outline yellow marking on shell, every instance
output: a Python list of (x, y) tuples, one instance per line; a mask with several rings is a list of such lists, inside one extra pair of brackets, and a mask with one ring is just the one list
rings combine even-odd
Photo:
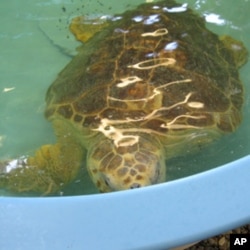
[(162, 88), (164, 88), (175, 84), (184, 83), (188, 83), (192, 82), (192, 79), (188, 78), (186, 79), (173, 81), (162, 85), (158, 87), (157, 88), (157, 89)]
[[(143, 61), (133, 65), (128, 65), (127, 67), (129, 68), (133, 68), (143, 70), (151, 69), (156, 68), (162, 66), (170, 66), (175, 64), (176, 62), (177, 61), (173, 58), (160, 58), (158, 59), (151, 59)], [(148, 66), (146, 65), (149, 64)]]
[[(93, 129), (94, 131), (98, 131), (103, 133), (106, 137), (113, 140), (116, 147), (123, 146), (131, 146), (138, 142), (139, 140), (139, 136), (129, 135), (124, 135), (123, 133), (123, 129), (118, 129), (110, 125), (113, 123), (110, 123), (111, 120), (104, 118), (105, 119), (101, 119), (101, 123), (97, 129)], [(127, 130), (125, 129), (124, 129), (125, 131)]]
[[(116, 128), (115, 125), (119, 125), (136, 122), (149, 120), (154, 119), (162, 115), (161, 112), (170, 110), (178, 106), (187, 104), (190, 107), (197, 108), (201, 108), (205, 105), (200, 102), (188, 102), (193, 93), (189, 92), (182, 101), (177, 102), (170, 106), (166, 107), (162, 107), (154, 110), (146, 116), (140, 118), (134, 119), (127, 117), (126, 119), (118, 120), (113, 120), (105, 118), (101, 119), (101, 123), (97, 129), (93, 129), (94, 131), (98, 131), (104, 134), (108, 138), (114, 141), (115, 147), (124, 146), (131, 146), (139, 142), (139, 136), (135, 135), (134, 134), (138, 133), (138, 128), (126, 128), (122, 129), (120, 128)], [(165, 124), (161, 124), (161, 128), (176, 129), (193, 128), (198, 129), (201, 127), (191, 125), (181, 124), (177, 123), (180, 118), (202, 119), (206, 116), (197, 116), (191, 115), (185, 114), (187, 115), (180, 115), (176, 117), (169, 122)], [(132, 100), (122, 100), (114, 98), (109, 96), (108, 98), (114, 100), (125, 102), (130, 101), (134, 102), (139, 101), (147, 101), (154, 98), (157, 95), (161, 94), (161, 88), (166, 88), (172, 85), (182, 83), (189, 83), (193, 81), (190, 79), (186, 79), (184, 80), (180, 80), (167, 83), (158, 87), (154, 88), (152, 95), (147, 98), (144, 98)], [(140, 128), (139, 132), (141, 133), (156, 134), (163, 136), (166, 136), (166, 134), (161, 132), (150, 129)], [(130, 83), (137, 79), (137, 77), (133, 77), (128, 81), (129, 77), (124, 80), (124, 84)], [(123, 81), (122, 83), (121, 83), (123, 88)], [(127, 134), (131, 132), (132, 134)]]
[(160, 28), (162, 29), (158, 29), (153, 32), (147, 32), (140, 35), (143, 37), (151, 36), (154, 37), (162, 36), (168, 34), (168, 30), (165, 28)]
[(184, 115), (180, 115), (178, 116), (171, 121), (172, 122), (167, 123), (167, 125), (163, 124), (160, 126), (163, 128), (177, 129), (188, 128), (201, 128), (196, 126), (191, 125), (175, 124), (174, 124), (178, 119), (183, 118), (200, 119), (205, 118), (205, 116), (200, 116)]
[(134, 83), (141, 81), (142, 81), (142, 79), (136, 76), (132, 76), (125, 78), (121, 78), (121, 82), (116, 84), (117, 87), (122, 88)]
[(204, 107), (204, 103), (200, 102), (188, 102), (187, 105), (192, 108), (196, 108), (199, 109)]
[[(125, 121), (125, 123), (130, 122), (137, 122), (139, 121), (152, 119), (161, 116), (155, 114), (161, 111), (171, 110), (177, 106), (188, 103), (189, 98), (190, 98), (192, 94), (190, 91), (190, 93), (186, 95), (184, 100), (176, 103), (168, 107), (162, 107), (154, 110), (146, 116), (142, 118), (134, 119), (127, 118), (126, 120), (117, 120), (113, 122), (120, 124), (121, 124), (121, 121)], [(161, 95), (161, 91), (158, 89), (165, 88), (166, 88), (172, 85), (180, 83), (188, 83), (192, 81), (191, 79), (184, 79), (186, 80), (181, 80), (170, 82), (155, 88), (152, 95), (146, 98), (136, 99), (132, 100), (124, 99), (123, 100), (115, 98), (108, 96), (108, 98), (116, 101), (125, 102), (133, 102), (144, 101), (146, 102), (154, 98), (155, 96), (160, 95)]]
[(148, 97), (144, 98), (136, 99), (129, 100), (131, 99), (122, 99), (121, 101), (121, 99), (108, 96), (108, 99), (115, 101), (126, 102), (139, 102), (144, 101), (146, 102), (153, 99), (155, 96), (161, 94), (161, 92), (156, 88), (153, 90), (153, 94)]
[(124, 102), (132, 102), (147, 101), (151, 100), (156, 96), (162, 93), (161, 92), (159, 89), (165, 88), (171, 85), (181, 83), (188, 83), (192, 81), (191, 79), (186, 79), (184, 80), (180, 80), (167, 83), (158, 87), (154, 88), (153, 93), (153, 94), (146, 98), (134, 99), (133, 100), (129, 99), (122, 99), (116, 98), (109, 96), (108, 95), (108, 99), (115, 101)]
[(170, 110), (180, 105), (185, 104), (187, 103), (189, 98), (191, 97), (192, 93), (192, 92), (189, 93), (186, 95), (184, 100), (176, 103), (168, 107), (164, 107), (157, 109), (153, 111), (143, 119), (149, 119), (154, 118), (159, 116), (160, 115), (156, 116), (155, 114), (160, 111), (163, 111)]

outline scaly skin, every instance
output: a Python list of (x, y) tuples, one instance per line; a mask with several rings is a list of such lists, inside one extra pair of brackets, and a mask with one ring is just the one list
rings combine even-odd
[(138, 133), (135, 142), (131, 142), (130, 138), (123, 138), (123, 145), (117, 147), (111, 140), (102, 137), (96, 142), (88, 152), (87, 161), (88, 169), (93, 181), (101, 192), (108, 192), (112, 191), (130, 189), (147, 186), (165, 181), (166, 171), (164, 152), (161, 148), (161, 144), (155, 139), (148, 135), (145, 138)]

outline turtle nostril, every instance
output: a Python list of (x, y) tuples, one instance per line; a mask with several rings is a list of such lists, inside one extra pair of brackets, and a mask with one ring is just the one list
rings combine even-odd
[(141, 185), (137, 183), (133, 183), (130, 187), (130, 189), (140, 188), (141, 186)]

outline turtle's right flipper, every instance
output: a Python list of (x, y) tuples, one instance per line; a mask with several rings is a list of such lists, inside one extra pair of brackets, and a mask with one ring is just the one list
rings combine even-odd
[(67, 149), (59, 144), (53, 145), (44, 145), (37, 151), (34, 157), (21, 158), (7, 162), (0, 162), (0, 188), (2, 188), (15, 193), (35, 193), (43, 195), (54, 194), (60, 191), (63, 187), (74, 179), (78, 172), (81, 162), (82, 155), (79, 149), (75, 147), (73, 148), (74, 152), (68, 153)]
[(28, 159), (21, 157), (21, 158), (9, 161), (10, 162), (1, 162), (0, 167), (0, 187), (7, 190), (11, 192), (18, 193), (32, 192), (41, 194), (45, 195), (50, 193), (54, 193), (58, 190), (58, 186), (55, 182), (49, 175), (46, 171), (41, 170), (36, 166), (29, 166), (27, 163)]

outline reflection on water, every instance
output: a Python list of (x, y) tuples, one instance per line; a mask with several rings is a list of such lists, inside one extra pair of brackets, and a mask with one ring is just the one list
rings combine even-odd
[[(31, 5), (23, 6), (18, 2), (14, 0), (5, 4), (9, 14), (1, 13), (1, 18), (7, 25), (0, 28), (0, 38), (6, 49), (0, 54), (1, 58), (1, 106), (0, 145), (1, 157), (7, 158), (23, 154), (32, 154), (33, 150), (43, 144), (54, 142), (51, 126), (43, 119), (44, 99), (46, 90), (57, 74), (70, 59), (75, 47), (78, 45), (68, 31), (68, 19), (85, 11), (90, 16), (111, 15), (115, 13), (123, 12), (124, 8), (131, 8), (142, 1), (130, 1), (121, 1), (119, 6), (108, 1), (101, 4), (93, 0), (83, 5), (81, 1), (51, 1), (41, 2), (31, 1)], [(245, 108), (244, 119), (240, 129), (234, 134), (226, 136), (222, 141), (217, 141), (205, 148), (202, 144), (199, 154), (179, 155), (168, 161), (168, 179), (174, 179), (220, 165), (243, 156), (249, 153), (249, 135), (246, 121), (250, 119), (249, 109)], [(247, 18), (246, 5), (250, 5), (248, 1), (238, 2), (231, 1), (234, 11), (228, 11), (222, 1), (178, 1), (184, 4), (177, 8), (169, 8), (165, 10), (172, 13), (186, 11), (187, 5), (203, 14), (210, 28), (220, 34), (229, 34), (249, 45), (248, 35), (250, 30), (247, 20), (242, 19), (243, 15)], [(148, 52), (146, 60), (129, 65), (128, 68), (141, 71), (151, 69), (156, 69), (160, 66), (168, 67), (176, 63), (174, 58), (151, 61), (156, 54)], [(101, 125), (96, 129), (108, 137), (116, 135), (114, 142), (134, 144), (138, 138), (135, 134), (128, 141), (118, 137), (124, 131), (120, 129), (113, 132), (112, 127), (116, 125), (114, 121), (102, 119)], [(126, 88), (141, 81), (143, 76), (132, 75), (126, 78), (120, 78), (116, 85), (118, 89)], [(153, 100), (152, 104), (157, 106), (159, 101), (162, 97), (162, 86), (150, 89), (147, 99)], [(188, 92), (176, 104), (187, 104), (192, 108), (198, 109), (203, 108), (203, 102), (189, 101), (192, 93)], [(109, 97), (117, 106), (130, 102), (130, 107), (137, 107), (143, 98), (121, 100), (114, 95)], [(147, 38), (167, 35), (168, 29), (161, 28), (153, 31), (141, 33), (141, 36)], [(161, 123), (165, 125), (160, 129), (174, 129), (174, 126), (180, 126), (179, 121), (184, 118), (182, 114), (167, 123)], [(157, 22), (159, 17), (151, 14), (146, 20), (141, 16), (135, 16), (135, 22), (145, 21), (148, 25)], [(241, 71), (242, 79), (245, 84), (249, 81), (249, 62)], [(179, 45), (175, 40), (166, 44), (165, 51), (175, 50)], [(81, 186), (81, 182), (77, 181), (66, 194), (73, 192), (78, 193), (77, 187)], [(157, 111), (153, 111), (141, 119), (149, 120), (158, 115)], [(249, 90), (246, 85), (246, 98), (245, 103), (249, 105)], [(242, 15), (235, 16), (236, 10)], [(192, 152), (191, 147), (186, 150)], [(227, 1), (227, 7), (231, 4)], [(188, 79), (183, 80), (188, 83)], [(119, 124), (123, 124), (121, 119)]]

